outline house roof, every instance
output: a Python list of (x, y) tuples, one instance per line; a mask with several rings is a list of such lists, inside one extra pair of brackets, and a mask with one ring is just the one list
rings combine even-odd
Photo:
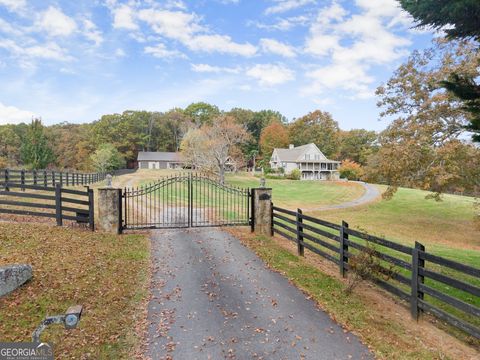
[[(314, 146), (317, 150), (318, 148), (316, 145), (312, 143), (299, 146), (295, 147), (291, 149), (289, 148), (285, 149), (281, 148), (275, 148), (274, 151), (277, 155), (280, 161), (285, 162), (300, 162), (305, 161), (301, 157), (309, 147)], [(338, 163), (338, 161), (330, 160), (326, 158), (320, 150), (319, 150), (322, 157), (322, 160), (308, 160), (308, 162)]]
[(279, 148), (275, 149), (278, 156), (282, 161), (296, 161), (304, 152), (308, 145), (304, 145), (302, 146), (296, 147), (292, 149), (283, 149)]
[(174, 161), (181, 162), (183, 161), (183, 157), (181, 153), (177, 152), (139, 152), (138, 155), (137, 160), (140, 161)]

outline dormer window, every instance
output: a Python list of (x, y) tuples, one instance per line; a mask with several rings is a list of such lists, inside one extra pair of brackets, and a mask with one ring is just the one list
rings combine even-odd
[(310, 154), (305, 154), (305, 160), (310, 160)]

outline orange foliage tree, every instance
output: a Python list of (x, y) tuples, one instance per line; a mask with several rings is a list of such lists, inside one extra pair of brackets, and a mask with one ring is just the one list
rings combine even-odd
[(343, 161), (342, 161), (341, 165), (339, 168), (340, 176), (349, 180), (357, 180), (361, 179), (364, 174), (364, 171), (361, 165), (351, 160), (347, 159)]
[(271, 156), (274, 148), (281, 148), (289, 146), (289, 136), (288, 129), (284, 125), (279, 122), (275, 121), (270, 124), (269, 126), (265, 127), (261, 133), (260, 140), (260, 148), (263, 155), (267, 157)]

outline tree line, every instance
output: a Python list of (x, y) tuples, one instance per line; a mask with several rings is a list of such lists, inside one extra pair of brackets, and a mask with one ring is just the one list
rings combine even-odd
[[(194, 103), (184, 109), (178, 108), (166, 112), (126, 111), (120, 114), (103, 115), (98, 121), (84, 124), (61, 123), (45, 127), (39, 119), (34, 119), (30, 124), (6, 125), (0, 126), (0, 167), (12, 167), (43, 168), (52, 167), (64, 169), (94, 170), (102, 162), (101, 157), (113, 153), (117, 154), (114, 166), (126, 166), (136, 160), (139, 151), (181, 151), (184, 138), (188, 132), (192, 136), (192, 131), (221, 124), (225, 117), (230, 120), (229, 133), (242, 134), (233, 155), (242, 167), (256, 160), (258, 166), (267, 166), (274, 147), (286, 147), (290, 144), (301, 145), (312, 142), (316, 143), (326, 156), (340, 160), (348, 158), (365, 165), (368, 155), (376, 151), (377, 132), (360, 129), (344, 131), (328, 112), (317, 110), (290, 122), (279, 112), (270, 110), (254, 111), (248, 109), (236, 108), (222, 112), (217, 106), (205, 103)], [(244, 129), (244, 133), (239, 133), (238, 128)], [(221, 138), (226, 134), (219, 134)]]

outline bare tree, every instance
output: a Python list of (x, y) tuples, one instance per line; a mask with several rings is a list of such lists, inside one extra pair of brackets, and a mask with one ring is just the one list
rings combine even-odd
[(225, 178), (225, 172), (229, 161), (233, 156), (238, 157), (238, 153), (237, 146), (247, 141), (249, 136), (246, 130), (241, 126), (230, 116), (221, 116), (216, 118), (212, 125), (204, 124), (201, 128), (188, 131), (182, 142), (182, 151), (187, 163), (192, 166), (208, 172), (214, 172), (219, 176), (219, 180), (223, 185)]

